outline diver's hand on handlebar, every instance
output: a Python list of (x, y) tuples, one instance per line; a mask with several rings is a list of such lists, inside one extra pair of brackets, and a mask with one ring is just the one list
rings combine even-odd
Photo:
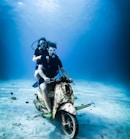
[(56, 82), (56, 79), (54, 78), (50, 78), (50, 83), (52, 83)]
[(73, 79), (71, 78), (67, 78), (68, 82), (71, 83), (73, 82)]
[(73, 81), (73, 79), (71, 78), (69, 78), (65, 76), (64, 76), (59, 79), (62, 81), (66, 81), (64, 82), (72, 83)]
[(50, 78), (46, 77), (45, 79), (44, 77), (44, 80), (46, 84), (50, 84), (51, 81)]
[(44, 79), (46, 83), (46, 84), (50, 84), (55, 82), (57, 80), (54, 78), (48, 78), (48, 77)]

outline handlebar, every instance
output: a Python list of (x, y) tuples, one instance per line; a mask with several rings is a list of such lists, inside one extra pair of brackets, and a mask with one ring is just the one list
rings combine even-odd
[(64, 76), (59, 77), (61, 78), (54, 79), (56, 78), (51, 78), (50, 84), (51, 83), (60, 83), (61, 82), (72, 83), (73, 81)]

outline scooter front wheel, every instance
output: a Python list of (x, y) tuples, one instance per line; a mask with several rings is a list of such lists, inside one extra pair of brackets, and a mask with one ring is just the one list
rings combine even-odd
[(78, 124), (76, 116), (71, 114), (67, 112), (63, 112), (61, 113), (62, 125), (62, 129), (65, 134), (66, 135), (70, 138), (73, 138), (77, 135), (78, 131)]

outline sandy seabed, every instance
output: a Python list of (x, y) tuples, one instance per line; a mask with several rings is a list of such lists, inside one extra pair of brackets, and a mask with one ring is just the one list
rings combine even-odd
[[(75, 106), (82, 104), (86, 104), (92, 102), (96, 104), (77, 112), (77, 116), (79, 127), (79, 131), (76, 139), (130, 139), (130, 93), (127, 88), (119, 86), (112, 85), (98, 82), (80, 81), (76, 80), (75, 85), (72, 85), (75, 95)], [(32, 88), (33, 81), (25, 80), (12, 80), (8, 81), (1, 81), (0, 84), (0, 139), (68, 139), (68, 137), (64, 135), (61, 129), (60, 123), (57, 121), (44, 118), (40, 116), (41, 112), (37, 111), (33, 103), (35, 96), (36, 88)]]

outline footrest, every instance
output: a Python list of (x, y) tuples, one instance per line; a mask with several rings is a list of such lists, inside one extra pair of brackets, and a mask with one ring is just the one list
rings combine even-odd
[(51, 118), (52, 117), (52, 113), (50, 112), (51, 113), (43, 114), (41, 115), (45, 118)]

